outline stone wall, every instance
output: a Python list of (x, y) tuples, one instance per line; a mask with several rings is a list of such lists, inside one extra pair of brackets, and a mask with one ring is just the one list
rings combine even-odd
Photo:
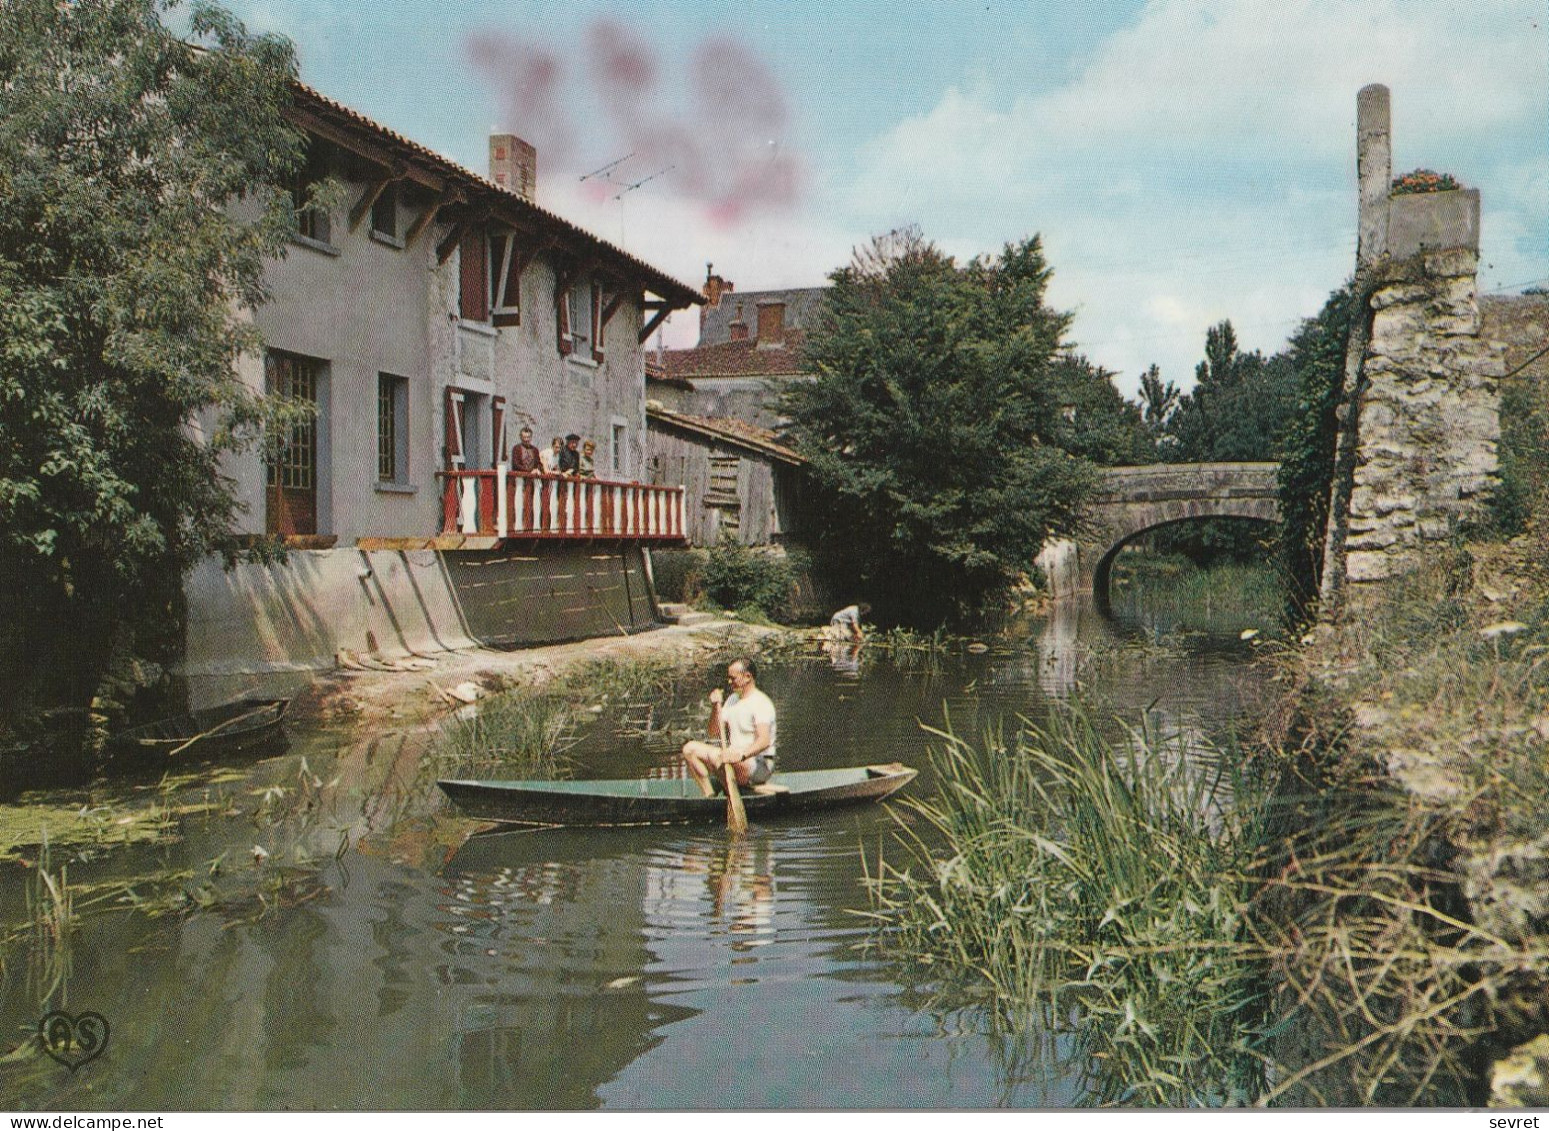
[(1353, 585), (1380, 581), (1414, 569), (1432, 545), (1451, 536), (1460, 523), (1481, 517), (1496, 474), (1499, 431), (1498, 380), (1505, 371), (1502, 346), (1483, 338), (1475, 284), (1478, 256), (1472, 248), (1455, 248), (1421, 253), (1381, 266), (1370, 300), (1371, 331), (1363, 362), (1357, 445), (1345, 544), (1345, 579)]

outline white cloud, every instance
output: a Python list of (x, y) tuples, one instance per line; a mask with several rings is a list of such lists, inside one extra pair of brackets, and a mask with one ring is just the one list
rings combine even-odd
[(1155, 0), (1133, 25), (1106, 39), (1074, 81), (1052, 92), (998, 106), (985, 91), (948, 90), (931, 110), (901, 122), (868, 145), (842, 206), (853, 227), (873, 231), (913, 219), (944, 247), (994, 251), (1001, 242), (1041, 231), (1056, 273), (1050, 299), (1078, 312), (1073, 335), (1131, 391), (1145, 365), (1157, 360), (1167, 377), (1188, 385), (1209, 324), (1230, 316), (1245, 346), (1272, 351), (1354, 267), (1354, 102), (1361, 85), (1380, 80), (1392, 89), (1395, 172), (1421, 165), (1444, 168), (1483, 191), (1483, 287), (1548, 275), (1549, 185), (1549, 40), (1542, 3), (1501, 0), (1464, 5), (1413, 0), (1230, 2), (1223, 0)]

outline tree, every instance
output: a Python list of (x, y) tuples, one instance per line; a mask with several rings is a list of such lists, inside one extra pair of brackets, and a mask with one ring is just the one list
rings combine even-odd
[(9, 722), (43, 707), (85, 706), (133, 656), (167, 661), (180, 643), (178, 610), (182, 572), (199, 557), (225, 545), (238, 507), (221, 460), (259, 436), (271, 409), (235, 377), (234, 362), (258, 342), (246, 310), (262, 302), (264, 261), (283, 252), (294, 213), (285, 186), (302, 153), (303, 136), (283, 118), (296, 68), (288, 40), (251, 34), (222, 9), (196, 3), (188, 22), (197, 47), (178, 39), (164, 23), (177, 0), (10, 0), (0, 7), (0, 580), (10, 619), (0, 643)]
[(1154, 363), (1141, 375), (1139, 393), (1139, 410), (1144, 428), (1158, 457), (1165, 455), (1167, 449), (1177, 444), (1177, 438), (1171, 431), (1172, 421), (1179, 407), (1181, 393), (1174, 382), (1168, 381), (1164, 383), (1158, 366)]
[(1267, 360), (1258, 352), (1246, 353), (1240, 350), (1232, 324), (1228, 319), (1207, 330), (1205, 357), (1196, 368), (1196, 386), (1180, 398), (1169, 428), (1178, 439), (1170, 458), (1178, 462), (1241, 461), (1272, 461), (1279, 457), (1280, 439), (1296, 406), (1296, 378), (1294, 369), (1282, 354)]
[(1296, 376), (1298, 392), (1297, 408), (1284, 432), (1278, 481), (1280, 512), (1279, 553), (1282, 573), (1286, 579), (1292, 620), (1302, 620), (1316, 600), (1321, 573), (1337, 440), (1339, 407), (1346, 394), (1344, 387), (1346, 353), (1350, 335), (1364, 302), (1351, 281), (1330, 295), (1319, 314), (1302, 322), (1284, 355)]
[(1125, 399), (1113, 383), (1113, 375), (1079, 354), (1060, 354), (1050, 366), (1049, 379), (1060, 406), (1060, 414), (1049, 441), (1069, 452), (1103, 466), (1125, 465), (1152, 462), (1156, 457), (1139, 408)]
[(1047, 537), (1074, 530), (1083, 501), (1095, 480), (1092, 464), (1061, 444), (1065, 390), (1095, 379), (1088, 367), (1076, 381), (1071, 360), (1057, 353), (1070, 318), (1044, 304), (1050, 272), (1037, 237), (1006, 246), (998, 258), (959, 265), (911, 228), (873, 241), (832, 275), (822, 317), (807, 339), (807, 360), (816, 380), (793, 385), (782, 403), (791, 439), (808, 461), (814, 549), (843, 593), (864, 594), (883, 617), (924, 625), (983, 602), (1028, 567)]

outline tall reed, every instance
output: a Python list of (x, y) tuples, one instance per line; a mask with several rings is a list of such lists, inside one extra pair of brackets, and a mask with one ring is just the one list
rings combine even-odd
[(1015, 1025), (1030, 1018), (1061, 1029), (1074, 1020), (1077, 1038), (1091, 1053), (1090, 1097), (1097, 1102), (1153, 1105), (1243, 1102), (1261, 1085), (1261, 1062), (1249, 1042), (1262, 998), (1243, 922), (1257, 838), (1252, 790), (1193, 757), (1180, 744), (1131, 731), (1117, 746), (1099, 734), (1088, 717), (1073, 710), (1039, 727), (1024, 720), (1009, 744), (993, 731), (977, 746), (942, 728), (928, 758), (938, 786), (933, 797), (907, 804), (928, 831), (903, 833), (910, 857), (902, 867), (880, 861), (872, 886), (872, 913), (882, 926), (884, 945), (897, 954), (992, 992), (1000, 1018)]

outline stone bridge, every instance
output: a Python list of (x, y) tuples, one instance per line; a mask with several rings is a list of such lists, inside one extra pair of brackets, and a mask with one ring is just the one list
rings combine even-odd
[(1090, 590), (1100, 609), (1106, 609), (1109, 578), (1114, 559), (1126, 543), (1145, 532), (1173, 524), (1202, 518), (1235, 518), (1274, 522), (1278, 520), (1277, 463), (1207, 463), (1203, 464), (1162, 464), (1104, 469), (1105, 485), (1089, 509), (1089, 525), (1076, 542), (1064, 541), (1049, 544), (1037, 558), (1056, 597)]

